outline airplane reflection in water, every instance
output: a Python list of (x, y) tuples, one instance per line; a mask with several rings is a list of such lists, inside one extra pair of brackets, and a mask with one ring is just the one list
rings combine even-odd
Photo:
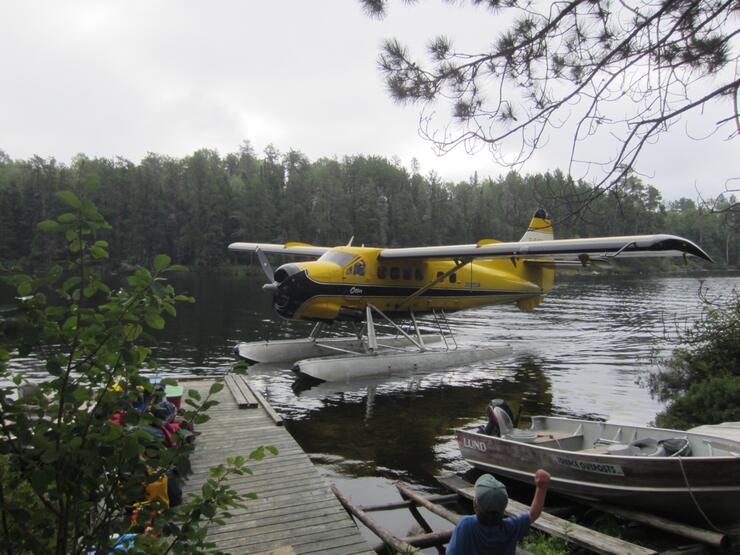
[[(288, 414), (286, 425), (292, 435), (308, 453), (319, 454), (322, 462), (350, 467), (353, 474), (369, 476), (399, 468), (417, 477), (424, 477), (433, 485), (433, 476), (445, 466), (460, 464), (451, 429), (478, 421), (493, 397), (502, 397), (517, 411), (521, 409), (522, 415), (553, 412), (551, 386), (540, 361), (528, 357), (510, 362), (501, 368), (481, 365), (456, 374), (454, 379), (447, 373), (440, 372), (396, 378), (354, 380), (348, 383), (324, 383), (306, 390), (294, 389), (296, 398), (284, 407), (278, 406), (279, 412)], [(249, 368), (250, 381), (261, 390), (268, 390), (275, 375), (275, 367), (259, 364)]]

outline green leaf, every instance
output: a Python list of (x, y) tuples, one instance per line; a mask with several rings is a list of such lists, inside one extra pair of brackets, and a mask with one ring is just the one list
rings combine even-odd
[(180, 264), (174, 264), (176, 265), (171, 265), (168, 269), (168, 271), (177, 272), (184, 272), (188, 271), (188, 267)]
[(18, 286), (17, 291), (18, 295), (22, 297), (29, 295), (32, 291), (32, 286), (30, 282), (26, 282), (22, 283)]
[(60, 229), (60, 225), (58, 223), (51, 220), (44, 220), (37, 225), (38, 229), (42, 231), (51, 232), (56, 231)]
[(165, 328), (165, 322), (161, 315), (153, 311), (148, 311), (145, 316), (145, 321), (151, 328), (160, 330)]
[(77, 216), (75, 214), (71, 213), (64, 213), (57, 217), (58, 222), (65, 224), (71, 223), (77, 220)]
[(209, 390), (209, 395), (213, 395), (219, 392), (224, 389), (224, 384), (221, 382), (214, 382), (211, 386)]
[(57, 192), (55, 196), (66, 205), (71, 207), (77, 209), (81, 208), (82, 204), (79, 198), (75, 194), (70, 191), (61, 191)]
[(195, 298), (190, 296), (182, 295), (176, 295), (175, 298), (176, 301), (181, 302), (195, 303)]
[(160, 254), (154, 257), (154, 268), (158, 273), (169, 267), (171, 263), (171, 259), (168, 255), (164, 254)]
[(80, 284), (81, 282), (81, 278), (77, 276), (74, 276), (69, 278), (63, 283), (62, 289), (66, 292), (67, 292), (72, 288)]
[(198, 391), (193, 389), (189, 389), (188, 391), (187, 389), (187, 396), (199, 401), (200, 399), (201, 401), (201, 396), (199, 392)]
[(90, 247), (90, 252), (95, 259), (101, 259), (105, 258), (105, 259), (109, 258), (109, 254), (104, 248), (94, 245)]

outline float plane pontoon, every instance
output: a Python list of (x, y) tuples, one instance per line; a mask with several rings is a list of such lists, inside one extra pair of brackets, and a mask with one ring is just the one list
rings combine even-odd
[[(499, 303), (516, 303), (521, 310), (533, 310), (553, 287), (555, 267), (565, 265), (587, 265), (634, 257), (691, 256), (712, 261), (702, 249), (687, 239), (670, 235), (651, 235), (554, 240), (551, 223), (544, 210), (535, 213), (526, 232), (519, 242), (502, 242), (487, 238), (471, 244), (406, 248), (380, 248), (347, 246), (323, 247), (300, 243), (273, 244), (236, 242), (229, 245), (229, 250), (255, 253), (269, 281), (262, 288), (273, 295), (273, 305), (279, 315), (286, 319), (315, 321), (317, 325), (307, 339), (243, 343), (237, 346), (238, 356), (253, 362), (275, 362), (301, 359), (293, 367), (297, 372), (323, 381), (342, 380), (418, 367), (432, 369), (489, 359), (508, 351), (509, 347), (457, 347), (445, 319), (445, 313)], [(336, 321), (360, 322), (356, 338), (322, 338), (321, 333), (325, 325)], [(432, 313), (442, 333), (432, 336), (422, 334), (415, 315)], [(315, 260), (282, 264), (274, 273), (265, 253), (311, 258)], [(376, 335), (376, 318), (389, 323), (397, 332), (395, 337)], [(405, 331), (393, 320), (406, 317), (412, 322), (410, 332)], [(444, 341), (444, 348), (429, 348), (428, 343)], [(400, 351), (402, 343), (411, 348)]]

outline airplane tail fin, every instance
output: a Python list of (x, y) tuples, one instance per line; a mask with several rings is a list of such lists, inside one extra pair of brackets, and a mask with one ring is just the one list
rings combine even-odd
[[(553, 230), (550, 219), (544, 209), (538, 209), (535, 213), (526, 231), (520, 240), (520, 242), (553, 240), (554, 236)], [(538, 267), (530, 265), (525, 262), (523, 269), (524, 275), (532, 282), (539, 285), (543, 294), (551, 290), (554, 284), (554, 280), (555, 272), (554, 267), (550, 268), (543, 266)], [(517, 300), (517, 305), (520, 310), (527, 312), (533, 310), (544, 300), (542, 295)]]
[(526, 231), (519, 242), (536, 241), (553, 240), (554, 236), (551, 222), (545, 210), (540, 208), (535, 213)]

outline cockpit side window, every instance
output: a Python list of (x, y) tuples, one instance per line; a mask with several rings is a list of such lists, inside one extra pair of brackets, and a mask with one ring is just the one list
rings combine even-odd
[(348, 264), (354, 259), (356, 255), (350, 253), (335, 251), (327, 251), (318, 259), (319, 261), (330, 262), (342, 267), (346, 266)]
[(353, 273), (358, 276), (364, 276), (365, 274), (365, 270), (366, 266), (363, 260), (360, 260), (354, 264), (353, 267)]

